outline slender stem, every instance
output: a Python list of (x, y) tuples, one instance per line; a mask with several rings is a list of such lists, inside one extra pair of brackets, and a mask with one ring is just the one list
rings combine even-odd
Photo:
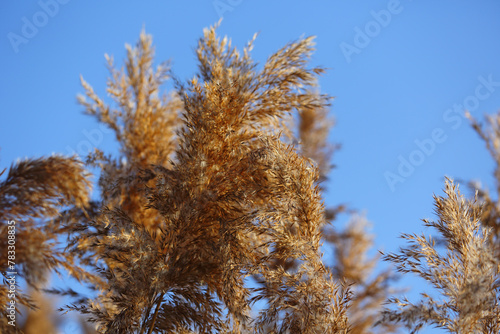
[(142, 324), (141, 329), (139, 334), (143, 334), (144, 331), (146, 327), (147, 320), (149, 317), (149, 316), (151, 309), (151, 303), (148, 304), (147, 310), (145, 314), (145, 317)]
[(163, 301), (164, 293), (162, 293), (158, 299), (157, 303), (156, 304), (156, 308), (153, 317), (151, 325), (149, 329), (148, 334), (152, 334), (156, 320), (159, 309), (162, 302)]

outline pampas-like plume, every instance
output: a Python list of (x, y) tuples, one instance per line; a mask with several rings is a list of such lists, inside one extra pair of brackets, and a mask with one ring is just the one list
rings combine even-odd
[[(286, 143), (294, 136), (290, 120), (293, 113), (314, 114), (311, 110), (325, 110), (328, 97), (311, 92), (317, 76), (323, 69), (306, 67), (313, 45), (312, 38), (307, 38), (291, 43), (270, 57), (260, 71), (250, 57), (253, 41), (240, 54), (227, 38), (219, 39), (214, 28), (206, 29), (198, 45), (199, 74), (186, 84), (177, 83), (178, 93), (169, 99), (156, 99), (158, 88), (164, 79), (163, 68), (153, 70), (151, 38), (142, 32), (137, 48), (128, 48), (125, 70), (117, 71), (110, 65), (111, 77), (108, 90), (119, 107), (115, 110), (110, 107), (83, 81), (87, 97), (79, 99), (89, 113), (111, 127), (121, 145), (122, 157), (114, 160), (97, 151), (88, 162), (101, 168), (102, 201), (92, 220), (83, 225), (76, 223), (79, 216), (68, 210), (66, 222), (75, 228), (70, 250), (101, 272), (104, 280), (97, 299), (67, 307), (91, 315), (102, 333), (125, 333), (244, 332), (311, 333), (345, 333), (348, 327), (346, 312), (349, 293), (340, 286), (321, 262), (320, 246), (325, 215), (318, 185), (319, 171), (296, 147)], [(268, 305), (253, 322), (249, 316), (252, 303), (264, 299)], [(252, 288), (245, 282), (251, 277), (257, 278), (257, 286)], [(281, 264), (291, 262), (297, 263), (293, 268), (285, 269)], [(315, 157), (325, 171), (325, 163), (319, 154)]]
[(398, 271), (405, 273), (412, 273), (422, 278), (435, 288), (442, 299), (426, 293), (422, 293), (422, 300), (416, 304), (405, 299), (394, 298), (390, 301), (398, 307), (394, 309), (387, 309), (384, 313), (384, 322), (401, 322), (414, 333), (421, 329), (424, 325), (431, 325), (445, 329), (450, 333), (498, 333), (500, 329), (500, 311), (498, 285), (500, 278), (500, 262), (490, 242), (491, 228), (483, 226), (480, 220), (483, 215), (481, 205), (475, 200), (466, 200), (460, 193), (457, 186), (447, 178), (445, 189), (446, 197), (434, 197), (438, 222), (424, 220), (425, 226), (434, 228), (439, 234), (446, 248), (442, 253), (438, 250), (435, 239), (423, 235), (407, 234), (402, 236), (408, 242), (408, 246), (401, 249), (398, 254), (388, 254), (383, 258), (395, 264)]
[[(4, 180), (0, 182), (0, 234), (2, 238), (0, 242), (0, 264), (4, 285), (0, 285), (0, 305), (7, 305), (12, 298), (8, 298), (10, 286), (5, 280), (11, 276), (7, 272), (16, 272), (16, 284), (22, 277), (31, 287), (40, 288), (46, 280), (48, 274), (52, 271), (58, 272), (64, 269), (71, 273), (79, 280), (91, 280), (92, 276), (80, 267), (74, 254), (62, 251), (59, 247), (59, 237), (65, 234), (52, 224), (43, 224), (41, 219), (49, 219), (58, 215), (61, 207), (72, 205), (82, 211), (88, 203), (90, 188), (89, 173), (85, 171), (83, 164), (75, 158), (67, 158), (59, 156), (53, 156), (48, 158), (30, 159), (19, 161), (11, 166)], [(7, 310), (3, 306), (0, 312), (0, 328), (3, 333), (15, 332), (19, 328), (8, 325)], [(16, 305), (22, 305), (31, 308), (35, 308), (34, 302), (17, 286), (16, 291)], [(8, 235), (15, 236), (14, 242), (9, 243)], [(15, 269), (9, 266), (15, 263)]]

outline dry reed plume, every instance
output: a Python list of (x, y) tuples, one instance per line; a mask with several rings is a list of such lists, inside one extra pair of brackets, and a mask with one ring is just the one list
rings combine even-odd
[(447, 179), (445, 190), (446, 197), (434, 197), (436, 212), (439, 219), (437, 222), (424, 220), (425, 226), (435, 228), (439, 234), (441, 243), (446, 247), (441, 253), (435, 239), (424, 235), (406, 234), (402, 236), (408, 243), (407, 247), (401, 248), (399, 254), (386, 254), (385, 259), (394, 263), (398, 271), (417, 275), (429, 283), (438, 292), (440, 299), (428, 293), (422, 293), (422, 300), (416, 303), (412, 303), (406, 299), (393, 298), (389, 301), (397, 305), (397, 310), (387, 309), (383, 314), (386, 321), (403, 323), (412, 333), (429, 324), (445, 329), (451, 333), (498, 333), (500, 329), (500, 311), (498, 285), (500, 277), (500, 262), (490, 241), (491, 228), (481, 225), (482, 207), (477, 200), (466, 200), (452, 181)]

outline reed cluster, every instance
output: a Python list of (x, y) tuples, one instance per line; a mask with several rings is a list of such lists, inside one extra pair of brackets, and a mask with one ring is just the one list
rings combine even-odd
[[(366, 219), (356, 214), (345, 228), (335, 225), (336, 216), (346, 209), (343, 205), (326, 209), (323, 201), (324, 183), (331, 171), (331, 160), (336, 147), (328, 143), (328, 133), (334, 123), (328, 115), (331, 98), (318, 92), (317, 78), (325, 69), (307, 65), (314, 48), (313, 38), (303, 38), (290, 43), (270, 56), (262, 66), (251, 59), (255, 37), (240, 52), (227, 37), (217, 37), (216, 26), (205, 29), (196, 49), (198, 73), (186, 83), (174, 78), (167, 62), (155, 66), (152, 38), (143, 31), (136, 46), (128, 46), (124, 67), (117, 69), (112, 58), (106, 55), (110, 76), (106, 86), (110, 102), (100, 97), (87, 82), (81, 79), (85, 94), (77, 98), (87, 114), (109, 127), (114, 133), (120, 149), (116, 155), (96, 150), (82, 159), (58, 156), (25, 160), (12, 165), (0, 184), (0, 230), (5, 236), (9, 221), (17, 222), (16, 268), (31, 290), (18, 294), (18, 304), (29, 312), (23, 327), (8, 326), (5, 308), (1, 309), (0, 329), (3, 333), (18, 332), (33, 333), (31, 327), (54, 332), (57, 325), (39, 291), (73, 297), (73, 303), (59, 310), (80, 312), (92, 325), (86, 328), (89, 333), (391, 333), (406, 327), (415, 332), (429, 323), (455, 333), (499, 333), (498, 295), (499, 269), (498, 251), (499, 207), (488, 191), (478, 188), (475, 200), (464, 199), (451, 179), (445, 183), (445, 197), (435, 197), (437, 222), (425, 221), (425, 225), (436, 229), (440, 236), (436, 239), (422, 235), (403, 235), (408, 245), (395, 254), (383, 255), (399, 272), (419, 275), (441, 294), (442, 301), (424, 293), (418, 303), (391, 297), (395, 292), (390, 285), (395, 275), (391, 270), (377, 272), (378, 257), (366, 257), (373, 246)], [(68, 273), (92, 291), (87, 295), (67, 288), (46, 286), (47, 277), (52, 273)], [(491, 132), (473, 122), (496, 161), (500, 162), (498, 121), (493, 121)], [(0, 240), (0, 265), (6, 281), (7, 240)], [(90, 170), (96, 171), (98, 196), (91, 197)], [(8, 283), (0, 284), (0, 302), (8, 304)], [(174, 90), (164, 93), (165, 82), (173, 82)], [(330, 248), (335, 256), (330, 259), (322, 254)], [(34, 312), (42, 304), (44, 314)], [(383, 309), (386, 299), (393, 305)]]

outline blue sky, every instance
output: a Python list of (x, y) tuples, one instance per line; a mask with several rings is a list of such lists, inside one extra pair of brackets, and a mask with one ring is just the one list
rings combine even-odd
[[(81, 112), (82, 108), (75, 103), (75, 95), (83, 91), (79, 83), (80, 74), (103, 96), (107, 75), (104, 54), (114, 55), (118, 65), (125, 57), (124, 43), (134, 44), (143, 26), (154, 37), (158, 61), (172, 60), (173, 70), (181, 79), (191, 78), (197, 69), (193, 51), (204, 28), (224, 17), (218, 34), (231, 36), (234, 44), (241, 47), (259, 31), (252, 57), (262, 64), (271, 53), (301, 36), (316, 35), (317, 49), (310, 62), (330, 69), (320, 79), (321, 91), (336, 97), (330, 110), (336, 121), (330, 140), (343, 146), (332, 161), (338, 166), (331, 175), (326, 204), (346, 203), (352, 208), (363, 210), (373, 225), (377, 249), (394, 252), (401, 245), (400, 232), (423, 232), (421, 218), (434, 218), (432, 193), (442, 194), (444, 175), (464, 180), (477, 179), (492, 187), (493, 164), (483, 144), (462, 116), (466, 107), (477, 119), (500, 109), (500, 1), (429, 1), (394, 0), (374, 1), (324, 1), (320, 2), (243, 0), (197, 1), (124, 1), (88, 2), (72, 0), (43, 0), (39, 1), (5, 1), (0, 4), (0, 97), (2, 101), (0, 128), (0, 169), (7, 167), (16, 159), (61, 153), (86, 153), (93, 145), (110, 152), (116, 150), (113, 135)], [(416, 280), (402, 280), (409, 285), (420, 287)]]

